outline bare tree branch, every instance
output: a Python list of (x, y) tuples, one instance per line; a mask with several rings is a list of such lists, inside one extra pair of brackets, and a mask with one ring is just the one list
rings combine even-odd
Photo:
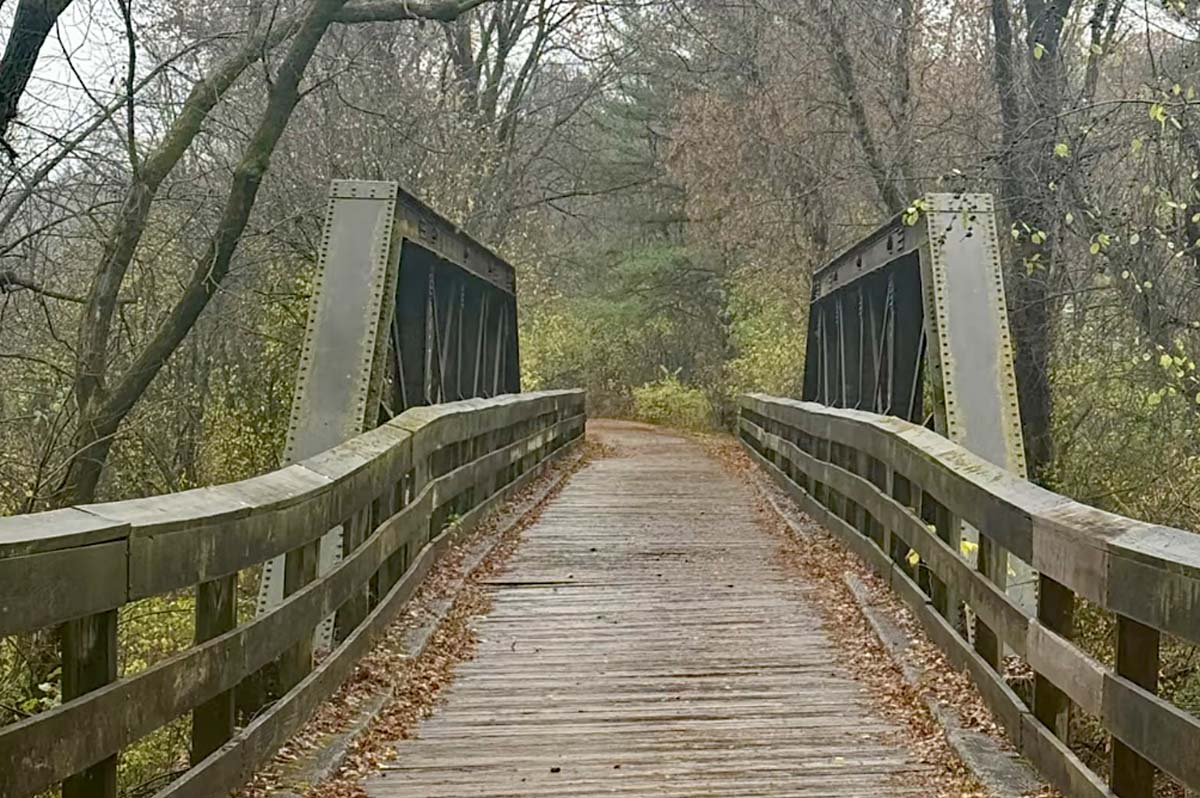
[(439, 0), (435, 2), (419, 3), (406, 0), (362, 0), (346, 4), (334, 21), (343, 24), (378, 22), (413, 21), (432, 21), (449, 22), (477, 7), (495, 0)]
[[(83, 297), (72, 295), (47, 288), (31, 280), (22, 277), (11, 270), (0, 270), (0, 293), (5, 294), (25, 290), (53, 299), (81, 304), (87, 300)], [(137, 300), (131, 299), (120, 299), (119, 302), (123, 304), (134, 304)]]

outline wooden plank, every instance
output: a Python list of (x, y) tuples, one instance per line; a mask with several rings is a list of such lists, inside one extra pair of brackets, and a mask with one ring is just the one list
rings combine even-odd
[(953, 667), (968, 672), (985, 703), (1008, 734), (1011, 741), (1020, 749), (1027, 710), (1019, 698), (996, 671), (970, 647), (967, 641), (934, 610), (909, 576), (897, 567), (892, 574), (892, 586), (913, 612), (930, 638), (946, 655)]
[[(1118, 614), (1193, 642), (1200, 642), (1200, 577), (1182, 562), (1167, 558), (1177, 554), (1191, 559), (1191, 552), (1185, 549), (1155, 548), (1155, 558), (1149, 560), (1118, 538), (1109, 552), (1107, 590), (1103, 606)], [(1196, 541), (1200, 541), (1200, 535), (1192, 534)]]
[[(1041, 626), (1065, 640), (1070, 640), (1074, 633), (1074, 596), (1071, 590), (1042, 573), (1039, 577), (1037, 614)], [(1069, 742), (1070, 701), (1067, 695), (1051, 678), (1035, 669), (1034, 676), (1033, 714), (1041, 723), (1054, 732), (1061, 741)]]
[[(843, 541), (879, 573), (883, 575), (890, 573), (892, 564), (870, 540), (862, 536), (843, 519), (833, 513), (799, 488), (789, 477), (772, 462), (755, 450), (747, 448), (747, 453), (756, 463), (770, 474), (785, 492), (794, 500), (815, 520), (833, 531), (841, 532)], [(855, 530), (853, 535), (848, 530)]]
[(120, 680), (58, 707), (0, 729), (0, 761), (22, 762), (21, 769), (0, 768), (0, 795), (28, 795), (50, 787), (65, 776), (116, 751), (193, 708), (236, 686), (242, 679), (254, 673), (328, 617), (379, 567), (387, 552), (405, 544), (423, 528), (419, 522), (428, 516), (428, 501), (411, 505), (409, 512), (391, 519), (353, 556), (328, 575), (297, 592), (272, 612), (173, 656), (129, 678)]
[[(878, 490), (873, 483), (836, 466), (817, 460), (787, 441), (759, 430), (765, 445), (779, 447), (798, 468), (866, 507), (868, 511), (891, 529), (893, 538), (901, 543), (893, 557), (897, 562), (901, 561), (908, 548), (914, 549), (940, 579), (953, 587), (957, 596), (968, 598), (974, 610), (994, 629), (1002, 633), (1005, 641), (1018, 653), (1024, 652), (1028, 618), (1004, 592), (971, 568), (955, 547), (938, 536), (930, 534), (924, 522), (905, 505), (913, 500), (907, 480), (901, 479), (894, 488), (901, 498), (895, 499)], [(943, 523), (948, 525), (957, 520), (950, 516)], [(750, 422), (743, 420), (744, 427), (754, 427)], [(779, 475), (787, 480), (780, 470)]]
[[(743, 397), (756, 411), (811, 435), (848, 445), (886, 462), (938, 496), (954, 512), (974, 526), (994, 526), (1015, 552), (1027, 558), (1032, 556), (1032, 530), (1029, 515), (992, 489), (998, 484), (1020, 493), (1028, 484), (957, 446), (936, 433), (892, 417), (877, 416), (860, 411), (834, 409), (815, 404), (769, 397)], [(1045, 493), (1056, 502), (1062, 500), (1053, 494)]]
[(425, 545), (404, 574), (366, 618), (337, 648), (291, 690), (237, 734), (232, 741), (157, 793), (153, 798), (207, 798), (228, 793), (245, 783), (307, 720), (321, 702), (339, 688), (353, 672), (358, 659), (368, 650), (373, 641), (394, 619), (418, 587), (436, 560), (454, 541), (474, 528), (490, 510), (525, 486), (566, 449), (561, 449), (548, 456), (534, 469), (506, 489), (492, 495), (434, 541)]
[(473, 438), (481, 432), (567, 408), (582, 414), (583, 392), (555, 391), (486, 400), (468, 400), (432, 408), (413, 408), (382, 427), (306, 461), (263, 476), (228, 485), (160, 497), (89, 506), (88, 511), (130, 527), (130, 599), (135, 599), (184, 588), (247, 568), (297, 548), (321, 535), (377, 496), (416, 459), (425, 458), (442, 447)]
[(126, 525), (112, 522), (75, 507), (30, 514), (0, 517), (0, 558), (21, 556), (114, 541), (124, 539), (129, 531)]
[(1108, 548), (1114, 555), (1140, 560), (1145, 563), (1182, 575), (1200, 579), (1200, 540), (1194, 535), (1180, 537), (1178, 529), (1136, 522), (1131, 528), (1110, 540)]
[[(236, 573), (197, 586), (196, 605), (195, 643), (199, 644), (221, 635), (235, 628), (237, 624), (237, 586), (238, 576)], [(199, 705), (193, 710), (190, 760), (194, 764), (222, 746), (232, 736), (235, 725), (235, 691), (230, 689)]]
[(1113, 794), (1098, 776), (1087, 767), (1062, 740), (1030, 714), (1023, 716), (1023, 728), (1020, 748), (1021, 752), (1052, 785), (1071, 798), (1113, 798)]
[[(365, 585), (391, 555), (405, 547), (425, 545), (434, 494), (447, 482), (460, 478), (454, 473), (429, 483), (408, 506), (388, 520), (332, 572), (298, 590), (272, 612), (178, 654), (130, 678), (108, 685), (94, 693), (0, 730), (0, 761), (23, 762), (21, 770), (0, 769), (0, 795), (26, 795), (45, 789), (81, 767), (92, 764), (195, 707), (215, 698), (264, 666), (286, 648), (296, 646), (320, 620), (331, 615)], [(527, 438), (508, 445), (490, 462), (493, 468), (530, 443)], [(292, 670), (284, 676), (300, 680), (304, 671), (304, 654), (296, 647)], [(476, 470), (469, 464), (458, 471), (475, 473), (478, 478), (487, 480), (488, 469)], [(476, 500), (490, 503), (496, 497), (480, 494)], [(543, 433), (535, 431), (529, 438), (537, 439)], [(578, 424), (574, 418), (560, 423)]]
[[(989, 652), (994, 658), (989, 661), (972, 649), (967, 641), (933, 609), (928, 597), (899, 566), (892, 569), (891, 585), (909, 605), (932, 639), (957, 667), (966, 668), (988, 704), (1018, 747), (1058, 786), (1071, 795), (1092, 796), (1111, 795), (1095, 775), (1083, 765), (1067, 746), (1056, 739), (1025, 707), (994, 669), (999, 654), (998, 645)], [(952, 565), (961, 561), (945, 542), (920, 530), (921, 522), (898, 501), (881, 494), (875, 505), (883, 511), (888, 522), (912, 537), (917, 546), (934, 540), (938, 545), (927, 550), (923, 557), (951, 574), (960, 570)], [(812, 500), (765, 459), (751, 449), (750, 454), (779, 481), (785, 480), (814, 508), (809, 510), (819, 521), (838, 534), (849, 547), (862, 555), (859, 545), (860, 535)], [(1079, 669), (1055, 670), (1054, 675), (1067, 682), (1094, 706), (1096, 701), (1098, 680), (1102, 685), (1104, 676), (1099, 666), (1079, 654)], [(1052, 648), (1061, 644), (1068, 651), (1075, 652), (1065, 640), (1048, 632), (1039, 624), (1021, 624), (1019, 619), (1011, 628), (1027, 632), (1037, 657), (1053, 657)], [(825, 464), (800, 457), (806, 466), (841, 489), (853, 493), (860, 488), (853, 483), (853, 477)], [(1001, 597), (1001, 606), (1012, 604), (1004, 593), (981, 575), (973, 575), (968, 584), (976, 584)], [(750, 440), (764, 439), (778, 445), (775, 439), (748, 431)], [(1063, 629), (1064, 619), (1057, 615), (1052, 620)], [(870, 506), (869, 492), (860, 493)], [(1018, 618), (1023, 619), (1018, 610), (1012, 607)], [(1018, 647), (1026, 648), (1025, 640)]]
[[(406, 740), (395, 743), (397, 759), (365, 787), (371, 798), (536, 796), (735, 795), (781, 796), (924, 795), (925, 769), (888, 738), (898, 730), (874, 713), (863, 687), (841, 669), (798, 584), (774, 556), (777, 542), (755, 519), (753, 494), (688, 439), (631, 425), (605, 424), (602, 439), (619, 448), (619, 457), (598, 459), (576, 476), (524, 534), (509, 571), (489, 582), (494, 609), (476, 624), (481, 647), (472, 661), (461, 664), (438, 709)], [(855, 538), (870, 542), (843, 522)]]
[[(1160, 632), (1118, 614), (1116, 628), (1116, 672), (1151, 693), (1157, 693), (1160, 659)], [(1110, 785), (1119, 798), (1153, 798), (1156, 772), (1154, 765), (1117, 737), (1112, 740)]]
[(502, 396), (486, 400), (484, 406), (473, 404), (480, 400), (470, 400), (413, 408), (388, 422), (388, 426), (413, 432), (421, 431), (420, 439), (414, 439), (412, 456), (416, 462), (445, 447), (479, 435), (509, 427), (543, 414), (565, 408), (574, 409), (576, 413), (583, 412), (583, 391), (548, 391)]
[(1033, 560), (1028, 560), (1037, 571), (1065, 589), (1097, 603), (1104, 603), (1107, 590), (1108, 564), (1107, 539), (1116, 534), (1116, 530), (1107, 530), (1091, 525), (1097, 510), (1073, 503), (1066, 502), (1033, 519), (1034, 535)]
[[(935, 433), (895, 418), (758, 395), (747, 395), (740, 400), (744, 409), (787, 425), (796, 430), (855, 448), (883, 461), (933, 492), (949, 509), (1002, 546), (1050, 575), (1054, 580), (1098, 604), (1115, 609), (1139, 621), (1194, 642), (1200, 641), (1200, 543), (1194, 534), (1124, 518), (1071, 501), (1019, 479), (961, 449)], [(1119, 568), (1122, 581), (1116, 589), (1108, 584)]]
[[(1034, 712), (1011, 715), (1005, 725), (1012, 731), (1013, 719), (1019, 719), (1018, 746), (1059, 787), (1070, 795), (1110, 795), (1107, 789), (1054, 734), (1066, 737), (1071, 700), (1098, 717), (1114, 735), (1114, 780), (1129, 795), (1148, 795), (1155, 765), (1192, 790), (1200, 789), (1200, 720), (1155, 696), (1158, 634), (1153, 624), (1160, 624), (1190, 640), (1200, 633), (1200, 547), (1192, 534), (1118, 518), (1036, 489), (1025, 496), (1011, 486), (999, 485), (995, 498), (1012, 511), (1028, 513), (1035, 564), (1042, 565), (1038, 623), (1027, 623), (1017, 614), (998, 638), (987, 625), (1007, 620), (1007, 597), (999, 604), (987, 600), (990, 593), (1003, 596), (1001, 563), (992, 556), (991, 526), (983, 528), (978, 566), (985, 574), (960, 584), (988, 586), (980, 597), (975, 646), (982, 652), (972, 676), (979, 686), (1000, 682), (993, 669), (999, 660), (1001, 639), (1026, 654), (1035, 671)], [(787, 442), (743, 417), (740, 427), (749, 445), (781, 448), (806, 474), (878, 512), (896, 536), (909, 536), (911, 544), (940, 575), (959, 572), (949, 552), (927, 546), (930, 537), (920, 533), (919, 520), (899, 502), (877, 490), (877, 499), (852, 475), (836, 466), (794, 453)], [(1119, 667), (1137, 679), (1115, 674), (1072, 645), (1074, 597), (1071, 585), (1101, 604), (1129, 609), (1133, 618), (1121, 618)], [(891, 437), (892, 452), (883, 451), (885, 465), (915, 461), (899, 456), (905, 446), (927, 437), (924, 432), (879, 421), (867, 414), (836, 410), (833, 422), (823, 408), (796, 407), (799, 403), (780, 401), (789, 408), (789, 424), (800, 418), (808, 435), (828, 435), (837, 447), (854, 444), (853, 435), (834, 436), (837, 425), (858, 425), (871, 431), (874, 446)], [(953, 661), (972, 667), (964, 640), (931, 610), (925, 593), (898, 567), (892, 574), (892, 583)], [(788, 480), (813, 516), (840, 535), (857, 552), (861, 536)], [(955, 479), (953, 452), (933, 441), (931, 456)], [(988, 703), (1018, 709), (1017, 699), (984, 690)], [(754, 451), (750, 453), (778, 480), (787, 478)], [(775, 403), (752, 398), (743, 405), (758, 410)], [(985, 578), (995, 572), (998, 588)], [(977, 598), (965, 590), (969, 604)]]
[(238, 483), (171, 495), (95, 506), (93, 511), (130, 524), (130, 598), (136, 599), (185, 588), (248, 568), (319, 537), (338, 521), (337, 493), (331, 480), (299, 466), (290, 466), (275, 472)]
[[(117, 610), (108, 611), (65, 623), (62, 629), (62, 693), (64, 701), (69, 701), (111, 684), (116, 680), (118, 663), (117, 646)], [(85, 762), (87, 768), (72, 775), (63, 782), (62, 798), (117, 798), (117, 755), (113, 755), (93, 758)], [(6, 760), (13, 763), (21, 760)]]
[(1029, 625), (1026, 653), (1028, 664), (1041, 677), (1057, 688), (1084, 711), (1099, 717), (1103, 710), (1103, 697), (1106, 668), (1074, 646), (1070, 641), (1038, 622)]
[(0, 557), (0, 635), (39, 630), (70, 620), (116, 608), (127, 601), (127, 542), (123, 539), (108, 541), (17, 556)]
[[(947, 655), (956, 667), (967, 669), (989, 708), (1007, 731), (1010, 739), (1054, 784), (1073, 796), (1111, 796), (1103, 784), (1073, 753), (1027, 712), (1023, 704), (995, 669), (994, 665), (974, 650), (932, 607), (927, 597), (901, 568), (893, 567), (891, 574), (891, 585), (908, 605), (932, 639)], [(829, 513), (805, 494), (801, 494), (811, 507), (804, 508), (861, 556), (858, 543), (861, 538), (853, 529)], [(755, 451), (748, 449), (750, 456), (770, 472), (770, 464)], [(777, 480), (786, 478), (776, 469), (773, 475)]]
[(302, 460), (299, 465), (334, 482), (348, 483), (341, 491), (346, 507), (357, 507), (382, 494), (397, 473), (402, 473), (411, 468), (413, 432), (386, 425), (378, 429), (353, 439), (338, 447)]
[(1110, 672), (1106, 674), (1103, 721), (1114, 737), (1192, 791), (1200, 791), (1200, 718), (1158, 697), (1149, 689)]

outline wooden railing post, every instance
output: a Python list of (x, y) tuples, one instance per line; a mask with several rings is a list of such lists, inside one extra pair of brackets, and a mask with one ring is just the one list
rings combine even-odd
[[(886, 464), (880, 461), (881, 473), (881, 482), (879, 486), (886, 496), (895, 498), (895, 471)], [(894, 553), (896, 546), (892, 528), (886, 524), (882, 524), (881, 547), (884, 553), (890, 560), (895, 561)]]
[[(920, 561), (915, 568), (914, 579), (921, 591), (925, 593), (937, 609), (941, 609), (938, 605), (941, 599), (940, 594), (934, 589), (932, 572), (924, 561)], [(921, 485), (913, 484), (912, 489), (916, 514), (924, 524), (932, 523), (931, 506), (926, 500), (930, 498)]]
[[(385, 507), (384, 503), (389, 498), (385, 496), (360, 509), (342, 524), (343, 534), (343, 556), (349, 556), (358, 548), (374, 529), (378, 528), (384, 519), (391, 515), (390, 505)], [(369, 610), (369, 585), (364, 585), (355, 595), (339, 608), (335, 616), (335, 640), (339, 642), (345, 639), (366, 616)]]
[[(976, 571), (1003, 591), (1007, 583), (1006, 558), (1002, 549), (996, 546), (983, 530), (978, 530)], [(975, 621), (974, 646), (977, 653), (995, 670), (1000, 670), (1001, 651), (999, 641), (995, 631), (986, 625), (977, 615)]]
[[(864, 475), (875, 487), (879, 492), (886, 492), (888, 488), (887, 483), (887, 474), (888, 470), (882, 462), (872, 456), (863, 453), (866, 465), (866, 471)], [(880, 518), (872, 518), (870, 526), (870, 536), (872, 540), (885, 554), (889, 551), (884, 524)]]
[[(912, 485), (906, 478), (893, 469), (888, 468), (888, 485), (889, 495), (903, 506), (912, 507)], [(889, 530), (888, 539), (888, 553), (893, 562), (903, 567), (906, 563), (905, 559), (908, 553), (908, 547), (900, 537)]]
[[(116, 680), (118, 663), (117, 640), (118, 613), (115, 609), (67, 622), (62, 629), (62, 693), (64, 702), (78, 697)], [(63, 798), (114, 798), (117, 794), (117, 756), (113, 755), (64, 781), (62, 791)], [(14, 762), (4, 766), (15, 766)]]
[[(1192, 792), (1200, 791), (1199, 718), (1176, 699), (1158, 695), (1162, 638), (1200, 645), (1197, 628), (1200, 543), (1192, 533), (1122, 518), (1049, 492), (959, 450), (931, 430), (867, 414), (779, 400), (776, 409), (826, 437), (796, 435), (797, 447), (837, 468), (810, 467), (813, 483), (814, 513), (848, 547), (874, 563), (878, 552), (863, 549), (860, 534), (874, 535), (901, 572), (914, 576), (918, 589), (892, 582), (954, 664), (964, 663), (988, 705), (1022, 754), (1064, 795), (1114, 795), (1118, 798), (1155, 798), (1158, 779)], [(1115, 659), (1110, 668), (1087, 642), (1075, 640), (1075, 595), (1086, 596), (1116, 618)], [(742, 438), (750, 454), (788, 489), (787, 476), (768, 466), (778, 455), (759, 430), (777, 430), (770, 402), (750, 396), (741, 421)], [(1112, 737), (1107, 791), (1096, 763), (1072, 750), (1076, 708)], [(1008, 594), (1010, 546), (1039, 563), (1036, 612)], [(1008, 685), (1002, 666), (1009, 650), (1033, 666), (1032, 684)], [(965, 596), (975, 611), (973, 635), (965, 634), (958, 619)], [(960, 556), (963, 533), (978, 534), (978, 558)], [(919, 575), (904, 565), (913, 548), (923, 553)], [(971, 668), (971, 645), (990, 668)]]
[[(869, 465), (866, 453), (852, 448), (849, 452), (849, 465), (853, 466), (850, 470), (858, 476), (869, 479)], [(854, 508), (855, 516), (854, 523), (859, 532), (865, 537), (870, 538), (871, 534), (871, 518), (865, 506), (855, 503)]]
[[(0, 798), (61, 795), (67, 798), (117, 798), (119, 761), (156, 735), (190, 722), (187, 775), (156, 788), (165, 795), (228, 795), (303, 725), (320, 702), (354, 673), (354, 659), (393, 621), (446, 548), (425, 545), (430, 514), (468, 514), (472, 523), (500, 503), (488, 488), (498, 470), (505, 486), (583, 431), (574, 420), (580, 396), (562, 393), (571, 400), (557, 409), (553, 395), (415, 412), (388, 430), (375, 431), (299, 465), (231, 485), (156, 497), (0, 519), (0, 635), (54, 632), (60, 646), (62, 704), (0, 726)], [(194, 595), (194, 632), (188, 648), (120, 676), (119, 622), (126, 607), (161, 595)], [(238, 577), (282, 555), (282, 591), (271, 590), (269, 610), (239, 626)], [(340, 641), (354, 629), (353, 645), (339, 646), (317, 665), (313, 662), (314, 630), (335, 610)], [(321, 577), (317, 577), (321, 535), (340, 523), (348, 561)], [(235, 722), (253, 712), (254, 726), (239, 735)], [(183, 773), (184, 761), (163, 764)], [(390, 600), (382, 605), (377, 597), (390, 589)], [(373, 593), (377, 613), (366, 613)]]
[[(832, 508), (827, 486), (823, 483), (814, 479), (813, 482), (813, 495), (817, 502), (828, 509), (832, 510)], [(830, 458), (831, 445), (829, 440), (821, 438), (815, 438), (813, 455), (818, 460), (828, 462)]]
[[(218, 636), (234, 628), (237, 622), (236, 603), (238, 574), (234, 573), (202, 584), (197, 587), (195, 616), (196, 617), (194, 641), (198, 644)], [(201, 761), (231, 738), (235, 727), (235, 690), (229, 690), (194, 708), (192, 716), (191, 749), (190, 760), (193, 765)]]
[[(295, 593), (317, 577), (318, 569), (320, 540), (318, 539), (288, 552), (285, 559), (284, 592), (285, 598)], [(283, 695), (296, 685), (311, 671), (313, 654), (313, 634), (308, 632), (278, 659), (278, 694)]]
[[(1070, 589), (1043, 574), (1039, 576), (1037, 604), (1037, 618), (1042, 625), (1065, 639), (1072, 639), (1074, 632), (1074, 595)], [(1040, 722), (1053, 731), (1060, 740), (1068, 743), (1070, 710), (1070, 700), (1066, 694), (1036, 670), (1034, 675), (1033, 714)]]
[[(961, 521), (944, 504), (934, 501), (933, 515), (936, 535), (957, 553), (960, 553), (961, 539)], [(950, 626), (957, 629), (960, 622), (960, 597), (955, 589), (942, 579), (936, 579), (935, 583), (939, 596), (939, 611)]]
[[(389, 556), (375, 578), (373, 588), (376, 602), (381, 600), (400, 579), (408, 567), (415, 549), (411, 548), (413, 544), (407, 544), (400, 547)], [(410, 470), (399, 479), (391, 491), (390, 505), (393, 509), (393, 513), (398, 512), (410, 503), (415, 497), (413, 486), (413, 471)]]
[[(1116, 673), (1153, 693), (1157, 693), (1160, 661), (1160, 631), (1118, 614), (1116, 618)], [(1111, 787), (1119, 798), (1153, 798), (1156, 767), (1114, 736), (1112, 740)]]

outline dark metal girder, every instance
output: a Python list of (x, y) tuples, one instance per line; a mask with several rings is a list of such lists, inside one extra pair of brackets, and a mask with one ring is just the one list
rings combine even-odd
[(460, 228), (394, 182), (382, 181), (337, 180), (332, 183), (330, 198), (361, 198), (384, 191), (396, 198), (396, 224), (401, 236), (510, 295), (515, 295), (516, 289), (515, 271), (512, 266)]

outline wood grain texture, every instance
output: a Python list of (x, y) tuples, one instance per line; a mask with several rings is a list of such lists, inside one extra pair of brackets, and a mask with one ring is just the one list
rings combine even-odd
[(804, 586), (788, 578), (774, 558), (777, 543), (757, 524), (752, 493), (689, 441), (632, 425), (603, 425), (594, 430), (617, 447), (615, 456), (595, 461), (576, 476), (527, 532), (508, 570), (488, 584), (495, 606), (479, 623), (480, 650), (474, 660), (461, 666), (442, 706), (416, 729), (415, 739), (396, 743), (396, 759), (366, 785), (371, 798), (478, 796), (828, 796), (923, 795), (922, 770), (888, 735), (898, 730), (871, 710), (863, 687), (850, 676), (804, 596)]
[(155, 794), (154, 798), (205, 798), (228, 794), (246, 781), (273, 756), (276, 750), (301, 728), (316, 707), (352, 674), (356, 663), (368, 650), (374, 639), (393, 621), (441, 555), (486, 517), (488, 512), (526, 486), (566, 449), (560, 448), (505, 488), (484, 501), (420, 550), (408, 568), (371, 612), (321, 663), (287, 694), (238, 732), (228, 745), (211, 755)]
[[(1192, 790), (1200, 789), (1200, 718), (1155, 695), (1158, 631), (1195, 630), (1200, 613), (1195, 535), (1101, 513), (1030, 485), (1025, 495), (994, 467), (972, 463), (944, 440), (898, 420), (793, 401), (744, 396), (738, 430), (750, 456), (811, 515), (884, 576), (922, 622), (930, 636), (958, 668), (964, 666), (1015, 744), (1051, 782), (1071, 796), (1112, 794), (1065, 744), (1072, 701), (1100, 721), (1113, 740), (1114, 785), (1132, 797), (1146, 792), (1158, 767)], [(919, 530), (920, 508), (909, 511), (913, 496), (957, 501), (980, 489), (1001, 504), (984, 513), (956, 503), (974, 517), (1001, 518), (995, 508), (1007, 504), (1019, 530), (1022, 516), (1031, 522), (1034, 565), (1047, 567), (1040, 576), (1037, 618), (1026, 617), (997, 590), (978, 588), (994, 570), (988, 552), (980, 545), (980, 573), (972, 572), (948, 544)], [(1131, 632), (1123, 664), (1118, 646), (1118, 672), (1094, 659), (1072, 643), (1075, 585), (1089, 599), (1102, 594), (1101, 605), (1118, 611), (1118, 628)], [(879, 541), (844, 520), (847, 503), (864, 507), (919, 553), (922, 564), (932, 572), (931, 579), (912, 581), (903, 565), (890, 563)], [(977, 616), (977, 658), (963, 634), (931, 610), (937, 599), (936, 581), (957, 586)], [(1029, 709), (997, 681), (995, 670), (1000, 640), (1024, 656), (1034, 672), (1033, 702)], [(896, 464), (909, 457), (904, 491), (888, 490), (848, 470), (845, 464), (863, 460), (881, 452), (897, 483), (902, 479)], [(934, 469), (911, 470), (919, 457), (930, 457)], [(979, 528), (981, 545), (994, 535), (996, 526)], [(1157, 618), (1157, 626), (1140, 624), (1141, 617)]]
[[(934, 432), (896, 418), (755, 394), (741, 397), (742, 420), (758, 418), (790, 430), (790, 434), (811, 436), (826, 445), (848, 446), (880, 460), (936, 496), (951, 511), (997, 543), (1075, 593), (1144, 624), (1194, 642), (1200, 642), (1200, 535), (1130, 519), (1072, 501), (1014, 476), (977, 457)], [(764, 445), (775, 436), (761, 428), (748, 432)]]
[[(0, 541), (23, 553), (0, 559), (0, 577), (10, 577), (0, 589), (0, 632), (87, 615), (70, 623), (82, 632), (98, 610), (113, 617), (108, 636), (115, 640), (115, 607), (146, 585), (184, 586), (201, 579), (201, 636), (193, 646), (125, 679), (92, 679), (92, 646), (83, 652), (78, 689), (64, 689), (65, 704), (0, 728), (0, 761), (18, 764), (0, 768), (0, 795), (22, 798), (111, 758), (124, 747), (198, 706), (203, 726), (215, 729), (198, 748), (200, 756), (229, 734), (228, 702), (212, 706), (219, 722), (210, 725), (204, 716), (211, 703), (293, 646), (303, 646), (316, 624), (359, 596), (393, 558), (402, 554), (403, 573), (453, 514), (470, 518), (540, 459), (578, 434), (584, 421), (582, 392), (549, 392), (425, 408), (397, 417), (397, 428), (369, 433), (302, 464), (240, 483), (155, 499), (112, 503), (53, 517), (73, 525), (67, 534), (52, 535), (49, 514), (34, 517), (26, 528), (17, 519), (1, 530)], [(409, 481), (409, 504), (381, 522), (337, 567), (318, 579), (310, 562), (284, 602), (271, 611), (234, 629), (226, 606), (207, 623), (207, 614), (223, 603), (204, 586), (223, 579), (230, 585), (238, 568), (290, 541), (312, 545), (325, 529), (358, 513), (369, 513), (403, 481)], [(234, 745), (217, 748), (204, 762), (238, 751), (240, 764), (225, 771), (245, 775), (245, 762), (260, 762), (275, 749), (253, 749), (252, 740), (278, 744), (284, 731), (296, 729), (319, 700), (340, 683), (328, 670), (318, 679), (307, 679), (311, 655), (300, 649), (285, 689), (294, 686), (306, 700), (276, 703), (278, 721), (257, 720), (256, 734)], [(69, 580), (80, 575), (62, 566), (89, 566), (105, 563), (104, 576), (72, 590)], [(428, 473), (428, 460), (442, 463), (435, 477), (415, 485), (411, 481), (413, 449), (422, 452), (420, 463)], [(425, 445), (424, 422), (439, 426), (429, 434), (443, 445)], [(47, 546), (35, 546), (31, 532), (48, 532)], [(281, 532), (262, 549), (266, 537), (247, 533), (268, 530)], [(212, 785), (189, 772), (188, 784)], [(106, 513), (107, 527), (88, 521)], [(263, 518), (262, 530), (244, 523)], [(68, 539), (87, 543), (63, 548)], [(342, 659), (340, 675), (353, 663)], [(219, 782), (224, 791), (238, 784)], [(311, 501), (325, 509), (314, 513)]]
[[(967, 672), (986, 703), (1015, 746), (1039, 771), (1048, 781), (1073, 798), (1114, 798), (1106, 786), (1074, 753), (1033, 716), (984, 655), (976, 652), (965, 638), (934, 610), (929, 599), (900, 563), (890, 562), (878, 547), (800, 488), (758, 451), (748, 446), (747, 454), (775, 480), (807, 514), (830, 531), (888, 581), (892, 589), (906, 602), (932, 642), (946, 654), (952, 667)], [(1037, 621), (1030, 620), (1030, 628), (1037, 627)], [(1076, 650), (1077, 658), (1084, 660), (1084, 656)]]

